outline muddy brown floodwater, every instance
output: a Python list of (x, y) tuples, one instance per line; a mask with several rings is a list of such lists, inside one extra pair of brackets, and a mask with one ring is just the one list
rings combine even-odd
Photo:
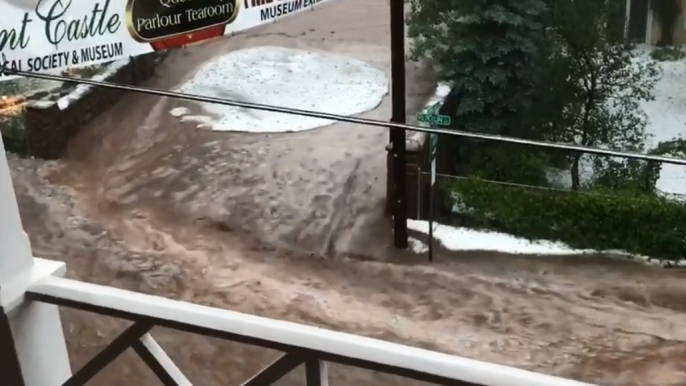
[[(68, 262), (69, 277), (266, 316), (311, 324), (605, 385), (686, 385), (686, 273), (593, 257), (522, 257), (483, 253), (440, 253), (437, 263), (427, 266), (423, 258), (390, 250), (389, 223), (381, 216), (385, 185), (385, 130), (344, 124), (293, 134), (265, 135), (209, 132), (175, 120), (167, 111), (181, 105), (196, 111), (200, 108), (187, 102), (131, 94), (86, 128), (72, 142), (66, 158), (56, 162), (11, 158), (10, 163), (24, 222), (36, 255)], [(192, 75), (199, 65), (217, 55), (247, 46), (276, 45), (346, 54), (389, 71), (388, 3), (384, 0), (344, 0), (247, 34), (171, 54), (150, 85), (170, 89)], [(277, 355), (270, 351), (159, 329), (153, 334), (195, 384), (211, 386), (240, 382)], [(123, 322), (63, 309), (64, 324), (74, 367), (80, 367), (123, 328)], [(156, 385), (155, 377), (127, 352), (94, 381), (100, 385)], [(409, 113), (415, 113), (432, 94), (435, 80), (422, 65), (409, 63)], [(385, 385), (414, 383), (374, 373), (333, 366), (332, 384)], [(390, 117), (388, 99), (379, 108), (363, 116), (381, 119)], [(303, 374), (295, 373), (280, 382), (295, 385)]]

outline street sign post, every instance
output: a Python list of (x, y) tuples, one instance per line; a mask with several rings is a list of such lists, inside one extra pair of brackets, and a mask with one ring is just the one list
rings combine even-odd
[[(431, 169), (430, 176), (431, 178), (429, 194), (429, 209), (428, 213), (429, 217), (429, 237), (428, 244), (429, 262), (433, 261), (433, 223), (434, 201), (434, 189), (436, 181), (436, 161), (438, 142), (438, 134), (432, 133), (430, 135), (429, 152)], [(442, 105), (442, 102), (437, 102), (428, 109), (425, 113), (421, 113), (417, 115), (417, 121), (420, 123), (424, 123), (429, 124), (431, 128), (435, 128), (438, 126), (446, 126), (451, 124), (451, 117), (447, 115), (440, 115), (439, 112)]]
[(430, 136), (430, 152), (431, 174), (431, 185), (433, 186), (436, 181), (436, 159), (438, 143), (438, 134), (432, 133)]
[(433, 223), (434, 201), (434, 188), (436, 180), (436, 160), (438, 141), (438, 134), (432, 133), (430, 136), (430, 147), (429, 154), (430, 152), (431, 174), (431, 178), (429, 196), (429, 245), (428, 258), (431, 263), (433, 260)]

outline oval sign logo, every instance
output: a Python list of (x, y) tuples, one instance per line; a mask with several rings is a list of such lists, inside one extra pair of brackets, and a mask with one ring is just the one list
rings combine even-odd
[(214, 27), (222, 27), (234, 21), (238, 14), (240, 5), (239, 0), (129, 0), (126, 9), (126, 23), (130, 34), (138, 42), (152, 42), (180, 35), (188, 35)]

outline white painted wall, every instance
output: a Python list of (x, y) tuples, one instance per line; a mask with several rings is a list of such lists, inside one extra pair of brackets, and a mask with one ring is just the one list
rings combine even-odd
[[(65, 263), (33, 258), (29, 239), (22, 226), (3, 143), (0, 136), (0, 307), (0, 312), (4, 312), (9, 317), (10, 327), (25, 386), (59, 386), (71, 376), (69, 360), (57, 306), (25, 301), (24, 294), (27, 288), (47, 276), (64, 274)], [(7, 364), (0, 363), (0, 369), (6, 368)]]

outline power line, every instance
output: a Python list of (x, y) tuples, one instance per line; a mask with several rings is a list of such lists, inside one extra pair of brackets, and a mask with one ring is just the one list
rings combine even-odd
[[(483, 183), (502, 186), (520, 188), (567, 194), (581, 195), (606, 198), (611, 199), (620, 199), (624, 200), (628, 199), (632, 201), (643, 201), (646, 199), (642, 197), (630, 197), (608, 194), (604, 194), (596, 192), (580, 190), (576, 191), (568, 189), (518, 183), (495, 180), (486, 179), (475, 177), (453, 175), (440, 173), (436, 173), (436, 177), (441, 178), (446, 178), (455, 180), (470, 181), (477, 181)], [(683, 195), (677, 194), (667, 193), (660, 191), (661, 194), (677, 197), (683, 197)], [(426, 176), (430, 176), (430, 172), (421, 171), (419, 175)]]
[(73, 83), (166, 97), (237, 107), (309, 117), (385, 128), (405, 130), (483, 140), (537, 147), (606, 156), (658, 162), (686, 166), (686, 159), (682, 159), (631, 152), (585, 147), (576, 145), (538, 141), (489, 134), (470, 132), (460, 130), (433, 128), (369, 119), (345, 116), (327, 113), (239, 101), (199, 95), (182, 93), (154, 88), (120, 84), (104, 81), (100, 81), (39, 73), (4, 68), (1, 73), (39, 79)]

